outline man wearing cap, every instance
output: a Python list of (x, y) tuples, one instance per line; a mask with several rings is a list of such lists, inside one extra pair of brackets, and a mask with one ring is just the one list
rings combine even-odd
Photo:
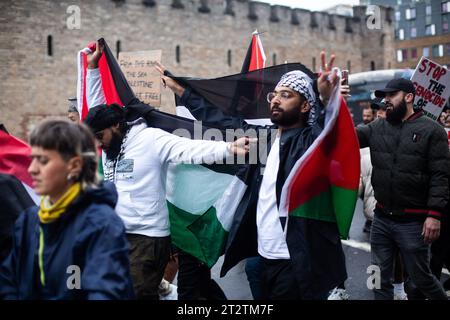
[(103, 165), (104, 179), (113, 182), (116, 186), (119, 197), (115, 210), (124, 222), (130, 247), (130, 270), (136, 297), (140, 299), (158, 299), (158, 287), (162, 279), (170, 254), (170, 233), (169, 216), (166, 200), (166, 178), (169, 163), (192, 163), (196, 164), (221, 162), (226, 157), (232, 154), (247, 154), (249, 146), (250, 138), (241, 138), (232, 143), (188, 139), (176, 136), (160, 129), (147, 127), (146, 121), (141, 117), (131, 123), (126, 121), (126, 111), (116, 104), (97, 104), (106, 100), (100, 90), (101, 80), (98, 68), (99, 51), (93, 54), (88, 56), (87, 100), (90, 108), (84, 122), (90, 127), (104, 152), (103, 157)]
[(70, 98), (68, 99), (69, 103), (68, 112), (67, 116), (70, 121), (75, 122), (79, 122), (80, 120), (80, 116), (77, 107), (77, 99), (76, 97), (74, 98)]
[(375, 91), (377, 98), (384, 98), (386, 106), (386, 119), (381, 118), (365, 126), (356, 128), (361, 148), (370, 146), (371, 158), (373, 167), (372, 184), (377, 202), (371, 233), (372, 263), (381, 269), (381, 288), (374, 289), (375, 299), (393, 299), (393, 293), (391, 281), (394, 255), (400, 251), (406, 271), (414, 284), (430, 299), (446, 299), (445, 293), (440, 283), (431, 273), (429, 262), (429, 245), (439, 237), (440, 227), (440, 220), (449, 196), (448, 184), (449, 154), (445, 132), (437, 123), (423, 115), (422, 111), (414, 112), (413, 107), (415, 89), (412, 82), (406, 79), (395, 79), (388, 82), (384, 89)]
[[(262, 298), (272, 300), (327, 299), (329, 291), (344, 282), (347, 276), (344, 256), (336, 224), (328, 222), (303, 218), (287, 220), (287, 216), (281, 216), (278, 206), (282, 187), (297, 160), (303, 155), (322, 130), (327, 118), (323, 112), (319, 114), (318, 121), (308, 125), (309, 110), (316, 107), (323, 109), (340, 79), (332, 71), (333, 55), (328, 65), (325, 64), (325, 53), (321, 53), (322, 74), (317, 81), (318, 93), (313, 88), (313, 80), (306, 74), (299, 70), (284, 74), (274, 89), (267, 97), (273, 126), (254, 126), (239, 118), (224, 115), (221, 110), (188, 88), (184, 88), (170, 78), (164, 75), (164, 66), (159, 66), (163, 82), (181, 98), (180, 103), (188, 108), (196, 119), (208, 122), (208, 125), (236, 129), (255, 129), (258, 135), (268, 134), (268, 141), (273, 141), (273, 145), (267, 144), (268, 157), (266, 164), (260, 163), (249, 166), (250, 182), (245, 194), (237, 209), (227, 242), (225, 257), (221, 273), (222, 276), (237, 263), (246, 258), (260, 255), (262, 259)], [(325, 108), (325, 114), (332, 111)]]

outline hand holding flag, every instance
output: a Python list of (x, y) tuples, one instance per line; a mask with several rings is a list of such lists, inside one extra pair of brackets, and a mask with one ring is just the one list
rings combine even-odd
[(160, 73), (161, 77), (161, 81), (164, 88), (169, 87), (169, 89), (171, 89), (173, 93), (180, 97), (182, 96), (185, 90), (185, 88), (183, 87), (177, 82), (173, 79), (165, 75), (166, 70), (165, 66), (158, 62), (156, 62), (154, 68)]
[(94, 69), (98, 68), (98, 63), (102, 54), (104, 49), (104, 45), (103, 38), (97, 41), (95, 45), (95, 51), (92, 53), (87, 54), (87, 67), (90, 69)]

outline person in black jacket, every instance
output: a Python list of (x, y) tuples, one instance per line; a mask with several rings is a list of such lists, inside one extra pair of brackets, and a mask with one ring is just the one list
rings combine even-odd
[[(344, 282), (347, 276), (344, 256), (336, 223), (303, 218), (290, 219), (286, 225), (286, 216), (279, 216), (278, 207), (282, 187), (297, 160), (305, 153), (322, 131), (326, 119), (323, 111), (312, 125), (308, 124), (309, 111), (315, 107), (323, 109), (338, 84), (339, 78), (332, 70), (334, 55), (326, 66), (325, 61), (325, 53), (321, 53), (322, 73), (317, 82), (318, 93), (314, 88), (314, 81), (306, 74), (299, 70), (288, 72), (282, 76), (277, 86), (267, 96), (273, 126), (253, 126), (240, 117), (227, 116), (218, 108), (188, 88), (183, 88), (171, 78), (163, 76), (163, 82), (181, 98), (180, 104), (186, 106), (196, 119), (201, 120), (209, 126), (230, 129), (256, 130), (258, 137), (266, 135), (268, 141), (273, 141), (273, 145), (267, 144), (268, 159), (267, 164), (259, 162), (248, 167), (249, 185), (236, 211), (228, 238), (221, 276), (241, 260), (259, 255), (263, 257), (262, 278), (263, 294), (262, 298), (271, 300), (326, 299), (330, 290)], [(159, 71), (164, 74), (164, 68), (160, 65)]]
[(381, 288), (374, 289), (375, 299), (393, 299), (393, 293), (391, 281), (393, 259), (397, 251), (400, 251), (406, 271), (413, 283), (430, 299), (446, 299), (446, 295), (440, 283), (431, 273), (429, 262), (430, 245), (440, 236), (440, 221), (449, 197), (448, 190), (449, 152), (445, 130), (439, 124), (424, 116), (422, 111), (414, 112), (413, 107), (415, 89), (411, 80), (395, 79), (388, 82), (385, 89), (375, 91), (375, 96), (386, 99), (386, 119), (380, 118), (366, 126), (356, 128), (361, 148), (370, 147), (373, 168), (372, 177), (372, 184), (377, 202), (371, 233), (372, 263), (381, 269)]
[(112, 183), (98, 184), (96, 179), (97, 159), (94, 137), (85, 126), (59, 120), (45, 121), (33, 131), (30, 138), (32, 160), (28, 170), (33, 180), (33, 188), (37, 194), (42, 196), (40, 206), (31, 207), (16, 220), (11, 253), (0, 267), (0, 299), (50, 300), (93, 299), (128, 299), (134, 297), (133, 289), (129, 271), (128, 248), (124, 225), (113, 209), (117, 201), (117, 193)]

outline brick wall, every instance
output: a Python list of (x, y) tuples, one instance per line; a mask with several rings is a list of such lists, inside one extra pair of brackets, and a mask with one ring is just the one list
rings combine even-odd
[[(377, 68), (387, 68), (387, 61), (393, 53), (392, 37), (394, 29), (389, 26), (380, 30), (367, 30), (364, 16), (354, 19), (341, 16), (332, 16), (335, 28), (330, 28), (330, 15), (323, 13), (315, 13), (317, 27), (311, 27), (312, 13), (308, 11), (254, 2), (253, 7), (257, 20), (248, 19), (250, 2), (243, 0), (232, 0), (234, 15), (224, 14), (224, 0), (207, 0), (210, 13), (199, 13), (200, 0), (179, 0), (185, 7), (177, 10), (171, 6), (173, 0), (154, 0), (155, 6), (145, 6), (142, 0), (106, 0), (90, 1), (84, 0), (62, 1), (26, 0), (0, 1), (0, 73), (3, 78), (0, 82), (0, 119), (10, 132), (25, 139), (29, 131), (38, 120), (49, 115), (60, 116), (65, 114), (67, 107), (67, 98), (76, 95), (76, 53), (89, 42), (101, 37), (105, 38), (112, 51), (116, 53), (116, 42), (120, 41), (122, 51), (163, 49), (163, 63), (177, 75), (215, 77), (239, 72), (253, 31), (266, 32), (261, 36), (268, 60), (267, 64), (272, 66), (274, 53), (277, 63), (290, 62), (301, 62), (312, 68), (316, 56), (316, 72), (320, 64), (318, 53), (323, 49), (337, 54), (336, 64), (344, 69), (351, 60), (351, 72), (371, 70), (368, 61), (375, 60)], [(80, 7), (81, 26), (80, 30), (68, 30), (67, 20), (70, 16), (66, 11), (71, 4)], [(173, 96), (165, 91), (162, 98), (162, 110), (173, 111)], [(52, 37), (53, 55), (49, 56), (47, 50), (48, 35)], [(176, 63), (175, 48), (180, 45), (180, 63)], [(301, 24), (291, 24), (293, 12)], [(232, 54), (231, 67), (227, 62), (228, 49)], [(345, 32), (347, 18), (352, 31)]]

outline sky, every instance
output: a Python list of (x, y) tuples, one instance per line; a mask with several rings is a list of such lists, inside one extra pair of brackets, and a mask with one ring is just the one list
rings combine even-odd
[(260, 2), (264, 2), (269, 3), (273, 5), (276, 4), (288, 6), (295, 8), (300, 8), (307, 9), (313, 11), (318, 11), (329, 8), (336, 5), (341, 4), (348, 4), (355, 5), (359, 4), (359, 0), (319, 0), (321, 1), (313, 0), (257, 0)]

